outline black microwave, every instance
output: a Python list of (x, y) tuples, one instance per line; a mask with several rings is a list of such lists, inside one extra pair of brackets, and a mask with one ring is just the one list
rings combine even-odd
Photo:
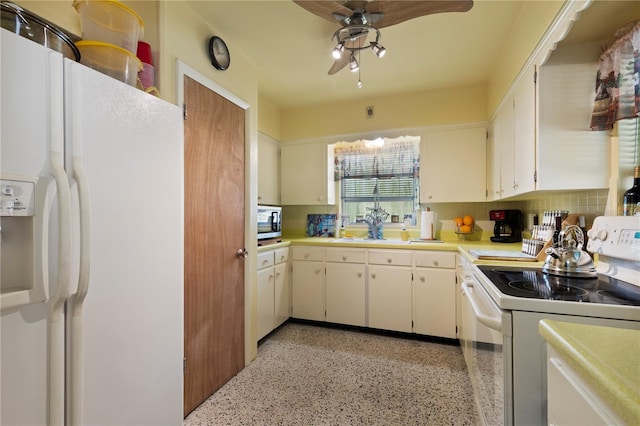
[(264, 239), (277, 238), (282, 236), (282, 207), (259, 205), (257, 212), (257, 236), (258, 240)]

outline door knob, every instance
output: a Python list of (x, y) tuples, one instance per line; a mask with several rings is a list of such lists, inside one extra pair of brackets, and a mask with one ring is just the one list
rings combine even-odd
[(241, 248), (236, 251), (236, 257), (239, 258), (246, 258), (248, 257), (248, 253), (246, 249), (245, 248)]

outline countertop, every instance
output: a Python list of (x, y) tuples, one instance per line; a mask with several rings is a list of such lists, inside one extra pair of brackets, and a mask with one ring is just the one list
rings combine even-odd
[(539, 324), (539, 332), (563, 357), (598, 393), (624, 421), (631, 425), (640, 425), (640, 330), (605, 327), (548, 320), (542, 320)]
[(283, 240), (283, 241), (276, 243), (271, 243), (263, 245), (257, 247), (257, 252), (262, 252), (264, 251), (276, 249), (289, 246), (292, 242), (288, 240)]
[[(438, 242), (425, 242), (412, 240), (408, 243), (397, 238), (375, 241), (360, 239), (346, 242), (334, 237), (308, 237), (286, 240), (282, 240), (294, 245), (320, 246), (329, 247), (383, 249), (416, 250), (451, 251), (459, 252), (467, 262), (477, 264), (487, 264), (505, 266), (537, 268), (542, 267), (543, 262), (539, 261), (531, 262), (527, 261), (507, 260), (509, 261), (479, 259), (470, 253), (470, 250), (505, 250), (519, 253), (522, 247), (521, 243), (494, 243), (490, 241), (480, 240), (473, 241), (445, 240)], [(259, 252), (280, 246), (284, 243), (257, 248)]]

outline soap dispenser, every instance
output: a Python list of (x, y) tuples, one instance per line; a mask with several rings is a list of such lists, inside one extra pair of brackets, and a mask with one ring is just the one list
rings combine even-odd
[(402, 241), (408, 241), (409, 239), (409, 233), (406, 229), (406, 225), (404, 224), (403, 223), (402, 228), (400, 235)]

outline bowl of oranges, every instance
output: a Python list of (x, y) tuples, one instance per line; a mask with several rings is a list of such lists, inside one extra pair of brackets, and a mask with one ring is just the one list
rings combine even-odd
[(465, 215), (462, 217), (454, 217), (454, 223), (455, 233), (458, 234), (458, 239), (464, 239), (466, 235), (474, 234), (475, 226), (475, 221), (473, 217), (469, 215)]

